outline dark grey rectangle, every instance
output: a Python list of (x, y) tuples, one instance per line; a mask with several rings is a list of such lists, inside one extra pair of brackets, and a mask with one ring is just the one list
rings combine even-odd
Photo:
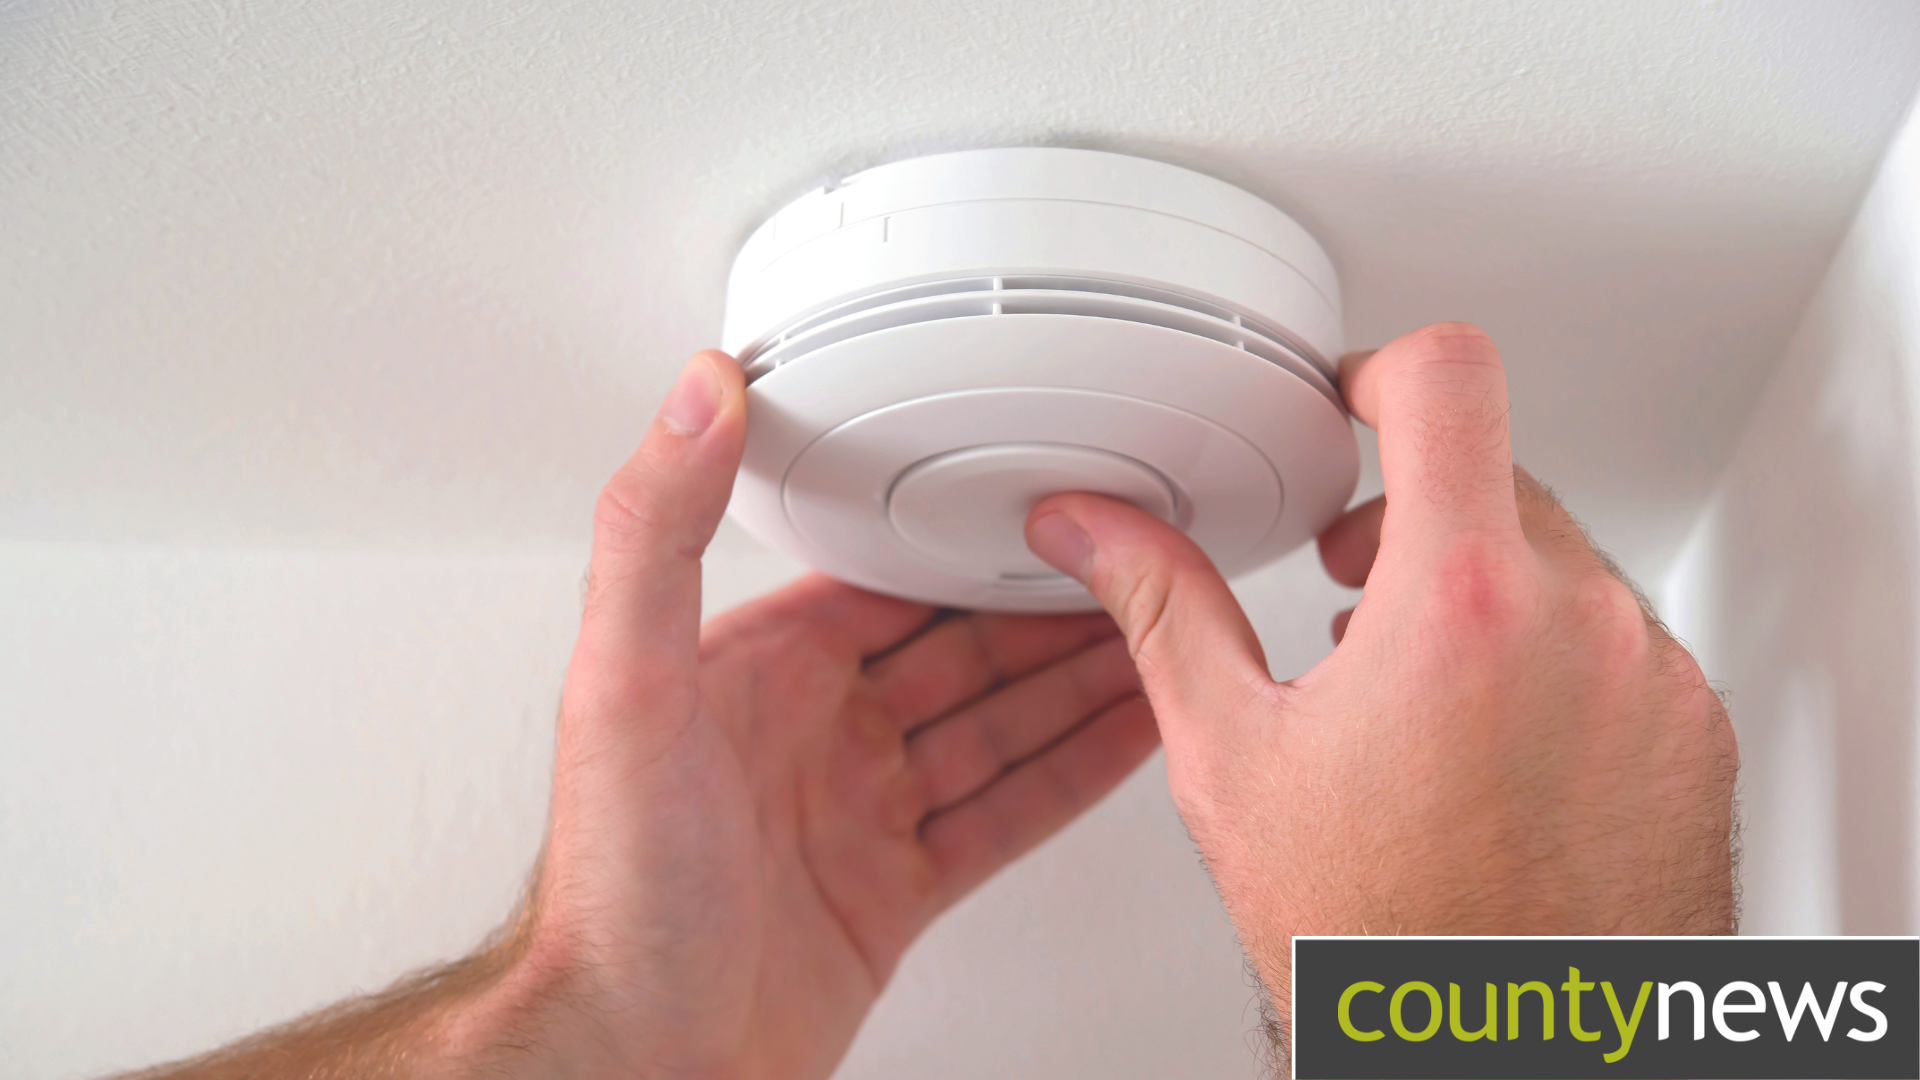
[[(1792, 1080), (1805, 1077), (1920, 1078), (1920, 938), (1296, 938), (1293, 992), (1294, 1073), (1298, 1077), (1324, 1079), (1692, 1077), (1698, 1080)], [(1660, 1038), (1663, 1006), (1669, 1032)]]

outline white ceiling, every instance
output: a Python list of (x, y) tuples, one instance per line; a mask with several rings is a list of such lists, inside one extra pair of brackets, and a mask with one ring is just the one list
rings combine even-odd
[(936, 149), (1015, 143), (1067, 144), (1142, 153), (1219, 174), (1291, 210), (1326, 243), (1344, 277), (1350, 342), (1365, 346), (1440, 317), (1479, 321), (1502, 343), (1511, 368), (1519, 453), (1643, 573), (1663, 561), (1721, 465), (1920, 77), (1920, 15), (1909, 0), (1624, 3), (1100, 1), (484, 4), (458, 1), (96, 4), (67, 0), (0, 8), (0, 536), (376, 547), (577, 545), (593, 490), (630, 447), (683, 355), (717, 339), (723, 274), (735, 246), (781, 200), (837, 173)]

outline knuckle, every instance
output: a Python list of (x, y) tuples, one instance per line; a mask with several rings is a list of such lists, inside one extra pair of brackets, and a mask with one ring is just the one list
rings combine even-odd
[(1572, 606), (1575, 618), (1597, 657), (1604, 674), (1621, 678), (1631, 677), (1646, 672), (1652, 645), (1651, 633), (1645, 610), (1635, 592), (1614, 575), (1602, 569), (1584, 575), (1575, 585)]
[(594, 527), (597, 536), (609, 539), (617, 539), (630, 536), (638, 531), (644, 522), (644, 516), (632, 487), (622, 476), (617, 476), (601, 490), (596, 501), (594, 515)]
[(1445, 624), (1499, 634), (1523, 632), (1531, 625), (1537, 610), (1536, 592), (1532, 578), (1508, 550), (1465, 541), (1442, 553), (1433, 571), (1428, 601)]
[(623, 467), (603, 488), (596, 501), (594, 513), (594, 531), (596, 543), (616, 551), (630, 551), (642, 547), (649, 538), (658, 534), (662, 525), (656, 503), (650, 496), (649, 485), (632, 464)]
[(1730, 785), (1739, 768), (1740, 758), (1737, 740), (1725, 698), (1707, 679), (1697, 661), (1677, 642), (1665, 638), (1656, 645), (1664, 656), (1679, 723), (1702, 738), (1708, 749), (1708, 759), (1715, 764), (1726, 784)]
[(1149, 573), (1136, 574), (1120, 583), (1120, 601), (1117, 608), (1128, 642), (1130, 655), (1139, 663), (1146, 663), (1156, 651), (1171, 596), (1171, 574)]
[(1198, 573), (1211, 573), (1211, 565), (1197, 548), (1181, 551), (1159, 565), (1130, 572), (1117, 580), (1109, 581), (1101, 594), (1117, 598), (1110, 608), (1123, 630), (1131, 657), (1144, 673), (1153, 667), (1157, 658), (1164, 658), (1170, 643), (1165, 640), (1175, 624), (1173, 613), (1182, 600), (1183, 584)]

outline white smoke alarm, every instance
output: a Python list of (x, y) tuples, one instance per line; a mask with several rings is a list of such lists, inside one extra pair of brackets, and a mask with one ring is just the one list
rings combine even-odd
[(948, 607), (1011, 611), (1072, 611), (1096, 607), (1087, 591), (1028, 552), (1023, 521), (1036, 502), (1058, 491), (1093, 491), (1124, 499), (1186, 531), (1228, 575), (1265, 564), (1314, 536), (1344, 508), (1358, 477), (1357, 441), (1334, 382), (1343, 326), (1336, 273), (1321, 247), (1294, 221), (1259, 198), (1219, 180), (1160, 162), (1079, 149), (1013, 148), (943, 154), (881, 166), (803, 196), (774, 215), (747, 240), (731, 269), (722, 346), (741, 360), (748, 376), (748, 441), (730, 512), (751, 533), (833, 576), (866, 588)]

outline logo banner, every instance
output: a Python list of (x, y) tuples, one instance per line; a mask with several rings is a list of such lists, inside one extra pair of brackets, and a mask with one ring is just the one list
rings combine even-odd
[(1684, 1076), (1704, 1080), (1769, 1080), (1831, 1075), (1866, 1080), (1920, 1077), (1920, 938), (1302, 937), (1294, 940), (1292, 1027), (1295, 1077), (1328, 1080), (1482, 1078), (1650, 1078)]

